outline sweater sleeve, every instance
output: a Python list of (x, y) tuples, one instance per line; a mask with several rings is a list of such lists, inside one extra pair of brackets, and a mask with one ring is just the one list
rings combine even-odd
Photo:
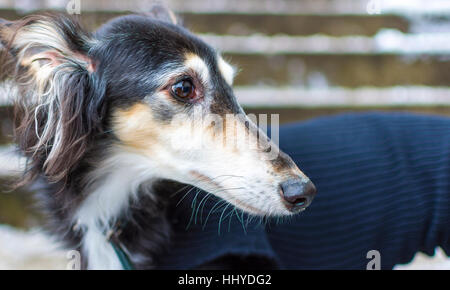
[(366, 256), (369, 250), (379, 250), (382, 269), (390, 269), (396, 264), (409, 262), (418, 250), (433, 256), (435, 248), (440, 245), (448, 255), (450, 251), (450, 119), (442, 117), (376, 113), (370, 114), (352, 114), (318, 119), (301, 124), (294, 124), (283, 127), (280, 133), (280, 147), (293, 158), (318, 187), (318, 194), (310, 207), (291, 222), (277, 227), (271, 227), (269, 234), (270, 242), (286, 268), (327, 269), (365, 269), (369, 261)]

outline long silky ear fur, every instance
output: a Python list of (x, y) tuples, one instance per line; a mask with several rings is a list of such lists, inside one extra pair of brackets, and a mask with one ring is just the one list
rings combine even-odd
[(43, 175), (51, 182), (58, 182), (68, 178), (86, 152), (95, 132), (101, 132), (101, 108), (104, 92), (95, 75), (95, 63), (89, 56), (89, 51), (95, 43), (89, 34), (73, 19), (60, 14), (46, 14), (27, 17), (0, 30), (0, 36), (7, 47), (7, 57), (2, 58), (1, 67), (15, 67), (8, 71), (6, 78), (13, 82), (17, 89), (17, 96), (15, 96), (15, 138), (20, 150), (28, 157), (27, 175), (23, 183), (31, 181), (38, 175)]

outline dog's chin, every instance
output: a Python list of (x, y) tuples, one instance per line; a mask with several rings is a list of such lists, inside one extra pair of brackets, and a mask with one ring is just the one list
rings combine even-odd
[(281, 202), (279, 203), (275, 203), (268, 208), (267, 207), (263, 209), (255, 206), (252, 206), (245, 202), (237, 199), (232, 200), (234, 201), (227, 201), (236, 207), (245, 212), (252, 215), (262, 217), (278, 217), (294, 215), (303, 211), (305, 209), (289, 209), (285, 204)]

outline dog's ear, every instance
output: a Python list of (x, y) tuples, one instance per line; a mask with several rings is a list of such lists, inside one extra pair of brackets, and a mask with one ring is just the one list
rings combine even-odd
[(43, 70), (53, 69), (61, 65), (68, 64), (79, 69), (84, 69), (91, 72), (95, 69), (92, 61), (88, 56), (88, 52), (92, 43), (91, 37), (77, 22), (70, 18), (63, 15), (55, 14), (48, 14), (44, 15), (34, 15), (15, 22), (0, 22), (0, 37), (5, 47), (17, 60), (17, 65), (33, 70), (41, 78), (45, 78), (47, 74), (42, 75)]
[(152, 7), (148, 12), (144, 13), (144, 15), (152, 18), (156, 19), (176, 25), (180, 23), (179, 22), (174, 12), (162, 5), (157, 4), (153, 6)]
[(101, 121), (99, 111), (103, 93), (95, 77), (95, 63), (88, 54), (94, 42), (90, 34), (84, 31), (76, 21), (64, 15), (54, 15), (48, 14), (28, 17), (4, 27), (0, 32), (10, 56), (8, 61), (14, 68), (10, 73), (9, 77), (18, 88), (18, 100), (15, 131), (16, 140), (23, 152), (30, 158), (31, 168), (42, 169), (49, 180), (55, 182), (62, 180), (75, 166), (85, 153), (88, 145), (88, 141), (93, 131), (100, 127)]

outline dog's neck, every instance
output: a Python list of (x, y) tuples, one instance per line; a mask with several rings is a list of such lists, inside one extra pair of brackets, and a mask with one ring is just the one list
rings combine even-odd
[[(107, 235), (120, 217), (128, 214), (130, 203), (137, 202), (139, 194), (153, 195), (149, 190), (154, 174), (151, 168), (148, 164), (140, 166), (142, 162), (142, 158), (137, 158), (132, 154), (116, 154), (102, 163), (101, 171), (98, 169), (91, 172), (89, 178), (91, 179), (87, 188), (88, 194), (81, 204), (73, 217), (78, 229), (82, 230), (82, 250), (88, 261), (87, 265), (89, 269), (122, 269), (122, 265), (117, 256), (112, 246), (108, 241)], [(141, 186), (143, 184), (147, 185), (144, 194), (141, 187)]]

